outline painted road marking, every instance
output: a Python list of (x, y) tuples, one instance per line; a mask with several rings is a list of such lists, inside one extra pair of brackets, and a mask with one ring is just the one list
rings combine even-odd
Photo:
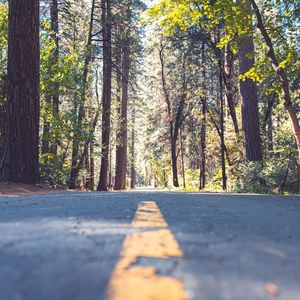
[(187, 300), (188, 298), (184, 290), (183, 283), (179, 280), (174, 278), (157, 275), (155, 267), (135, 266), (139, 258), (155, 258), (159, 259), (182, 258), (183, 254), (178, 243), (170, 230), (157, 204), (153, 201), (144, 201), (139, 205), (131, 225), (136, 228), (149, 228), (149, 230), (133, 233), (126, 236), (123, 245), (123, 249), (120, 255), (120, 259), (114, 270), (109, 284), (108, 295), (108, 300)]
[(133, 227), (141, 228), (144, 227), (168, 227), (168, 225), (164, 219), (164, 218), (159, 208), (156, 203), (157, 202), (151, 201), (145, 201), (140, 203), (137, 210), (134, 218), (132, 224)]

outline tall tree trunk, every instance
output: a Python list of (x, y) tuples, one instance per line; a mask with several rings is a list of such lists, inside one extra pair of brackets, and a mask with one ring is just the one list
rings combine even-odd
[(267, 133), (268, 145), (268, 149), (270, 153), (270, 156), (272, 156), (272, 153), (274, 149), (273, 144), (273, 128), (272, 117), (270, 114), (270, 116), (267, 123)]
[(91, 191), (94, 191), (95, 183), (95, 171), (94, 154), (94, 147), (93, 142), (91, 142), (90, 147), (90, 187)]
[(257, 19), (257, 25), (262, 35), (264, 40), (267, 47), (266, 55), (269, 59), (276, 74), (279, 79), (284, 102), (283, 103), (289, 115), (289, 116), (294, 134), (297, 145), (298, 150), (299, 160), (300, 162), (300, 126), (298, 118), (296, 113), (293, 107), (289, 87), (289, 82), (288, 77), (285, 70), (280, 65), (275, 53), (272, 41), (263, 23), (261, 14), (256, 4), (255, 0), (248, 0), (252, 6)]
[(88, 146), (87, 153), (87, 154), (85, 158), (84, 166), (86, 175), (85, 178), (85, 190), (91, 190), (90, 185), (90, 155), (89, 151), (90, 149)]
[(108, 173), (109, 171), (108, 177), (109, 175), (108, 180), (108, 188), (112, 189), (113, 187), (113, 180), (112, 165), (112, 144), (110, 144), (109, 153), (109, 169)]
[(234, 101), (234, 87), (233, 83), (234, 67), (233, 55), (229, 48), (227, 44), (225, 51), (224, 70), (224, 74), (223, 78), (224, 80), (224, 84), (226, 88), (226, 92), (225, 94), (227, 101), (228, 106), (230, 115), (233, 123), (235, 132), (238, 137), (239, 135), (239, 130)]
[(179, 187), (178, 173), (177, 162), (177, 142), (176, 144), (177, 138), (176, 141), (174, 137), (172, 137), (171, 140), (171, 162), (172, 166), (173, 182), (173, 186), (175, 187)]
[(200, 183), (199, 188), (200, 190), (205, 188), (206, 182), (206, 121), (207, 105), (207, 101), (206, 97), (202, 97), (201, 101), (202, 103), (202, 116), (200, 128), (200, 159), (199, 163), (200, 167)]
[(223, 62), (219, 61), (219, 78), (220, 98), (220, 123), (221, 151), (221, 156), (222, 176), (222, 189), (225, 190), (227, 189), (227, 177), (226, 173), (225, 156), (225, 151), (224, 126), (224, 106), (223, 87), (223, 78), (222, 63)]
[[(51, 0), (50, 12), (51, 16), (51, 29), (53, 33), (52, 39), (55, 41), (55, 49), (53, 55), (53, 59), (52, 63), (53, 65), (57, 65), (58, 64), (59, 56), (59, 29), (58, 8), (58, 4), (57, 0)], [(56, 122), (59, 120), (59, 85), (56, 81), (53, 85), (52, 90), (52, 103), (53, 115)], [(53, 144), (51, 147), (51, 152), (56, 155), (57, 154), (59, 141), (57, 137), (56, 136), (54, 142), (53, 140)]]
[(43, 128), (42, 138), (42, 142), (41, 153), (44, 154), (49, 153), (50, 139), (50, 135), (51, 127), (49, 117), (49, 111), (51, 111), (51, 99), (50, 95), (46, 95), (45, 99), (46, 109), (46, 113), (44, 117)]
[(86, 98), (87, 84), (87, 78), (89, 70), (89, 65), (91, 61), (92, 57), (91, 49), (92, 41), (92, 36), (94, 19), (95, 3), (96, 0), (92, 0), (92, 4), (89, 28), (88, 37), (86, 48), (86, 53), (82, 76), (80, 100), (78, 112), (78, 117), (75, 123), (73, 137), (72, 155), (71, 168), (68, 185), (72, 189), (76, 187), (76, 182), (79, 172), (78, 163), (78, 159), (80, 144), (82, 123), (85, 115), (85, 110), (84, 106)]
[(169, 121), (170, 145), (171, 151), (171, 161), (172, 167), (173, 183), (174, 187), (179, 187), (178, 175), (177, 160), (177, 141), (179, 134), (179, 130), (184, 118), (183, 111), (184, 113), (184, 107), (186, 99), (187, 88), (186, 75), (186, 54), (183, 55), (182, 66), (182, 89), (180, 99), (178, 105), (177, 111), (173, 112), (172, 107), (171, 98), (167, 84), (165, 73), (165, 68), (164, 51), (165, 45), (164, 47), (162, 39), (159, 52), (159, 56), (161, 65), (161, 73), (162, 87), (167, 108), (168, 117)]
[[(43, 127), (42, 142), (42, 146), (41, 150), (42, 154), (50, 153), (57, 154), (57, 147), (59, 142), (57, 138), (53, 141), (52, 138), (52, 134), (51, 123), (49, 119), (50, 116), (53, 116), (56, 121), (59, 119), (59, 86), (56, 82), (50, 85), (50, 92), (48, 92), (45, 98), (46, 102), (46, 114)], [(57, 0), (51, 0), (50, 7), (51, 31), (51, 37), (55, 44), (55, 48), (51, 60), (51, 66), (57, 65), (59, 57), (59, 49), (58, 16), (58, 9)], [(53, 77), (54, 75), (52, 70), (50, 68), (50, 76)]]
[(102, 100), (103, 104), (102, 117), (102, 149), (101, 166), (99, 182), (98, 186), (98, 190), (107, 191), (108, 189), (108, 165), (109, 159), (110, 137), (110, 122), (111, 100), (111, 92), (112, 70), (111, 28), (111, 4), (110, 0), (101, 0), (102, 14), (102, 23), (103, 45), (103, 91)]
[(120, 123), (119, 140), (117, 144), (116, 157), (116, 172), (114, 188), (116, 190), (124, 190), (126, 187), (127, 160), (127, 142), (128, 138), (127, 125), (128, 121), (127, 120), (128, 96), (129, 78), (130, 64), (130, 33), (131, 29), (130, 27), (131, 11), (129, 5), (127, 9), (128, 24), (126, 30), (125, 37), (126, 41), (123, 41), (122, 66), (122, 94), (120, 112)]
[(39, 46), (39, 0), (10, 0), (9, 5), (8, 65), (8, 99), (7, 122), (5, 141), (4, 154), (1, 161), (1, 180), (29, 183), (35, 183), (39, 181), (39, 153), (38, 149), (39, 141), (39, 91), (40, 77), (39, 73), (40, 69), (39, 64), (40, 55)]
[[(200, 127), (200, 158), (199, 162), (200, 172), (200, 181), (199, 188), (200, 190), (205, 188), (206, 180), (206, 124), (207, 104), (207, 100), (206, 96), (201, 97), (202, 115)], [(205, 45), (203, 42), (202, 47), (202, 84), (203, 92), (207, 91), (206, 90), (206, 77), (205, 56)]]
[(125, 189), (126, 183), (127, 159), (127, 119), (128, 94), (128, 77), (129, 67), (125, 68), (125, 61), (124, 63), (124, 67), (122, 71), (122, 94), (120, 110), (120, 127), (118, 137), (116, 153), (116, 169), (114, 189), (117, 190), (121, 190)]
[(133, 101), (132, 119), (132, 123), (131, 140), (131, 189), (134, 189), (136, 184), (136, 180), (135, 161), (135, 113), (136, 115), (135, 106), (135, 101)]
[[(220, 139), (221, 139), (222, 135), (221, 136), (221, 131), (217, 123), (217, 122), (214, 117), (210, 110), (209, 111), (207, 107), (207, 110), (209, 114), (210, 119), (216, 130)], [(226, 144), (224, 144), (224, 152), (225, 152), (228, 165), (231, 166), (232, 164)]]
[(178, 177), (177, 162), (176, 146), (177, 138), (174, 134), (174, 123), (170, 97), (165, 76), (165, 72), (164, 51), (164, 46), (162, 40), (161, 42), (161, 46), (159, 54), (160, 58), (161, 66), (161, 73), (162, 85), (165, 99), (167, 106), (167, 110), (169, 121), (170, 142), (171, 152), (172, 176), (173, 174), (173, 184), (175, 187), (179, 187)]
[(181, 165), (182, 173), (183, 183), (183, 187), (186, 188), (185, 170), (184, 157), (184, 153), (183, 136), (182, 129), (180, 126), (180, 140), (181, 156)]
[[(257, 85), (253, 80), (249, 79), (241, 80), (239, 83), (240, 87), (240, 91), (242, 102), (242, 125), (244, 133), (245, 155), (246, 160), (251, 161), (262, 161), (262, 150), (260, 133), (259, 118), (258, 104)], [(254, 58), (248, 56), (254, 53), (254, 45), (252, 36), (243, 36), (240, 47), (239, 56), (239, 69), (241, 74), (245, 73), (254, 67)]]

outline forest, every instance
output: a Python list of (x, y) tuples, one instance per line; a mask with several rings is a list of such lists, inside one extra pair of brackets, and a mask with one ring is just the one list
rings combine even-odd
[(123, 190), (137, 187), (150, 186), (178, 191), (238, 192), (290, 194), (300, 192), (300, 54), (300, 9), (298, 0), (158, 0), (154, 1), (126, 0), (1, 0), (0, 7), (0, 180), (33, 184), (42, 182), (50, 186), (89, 191)]

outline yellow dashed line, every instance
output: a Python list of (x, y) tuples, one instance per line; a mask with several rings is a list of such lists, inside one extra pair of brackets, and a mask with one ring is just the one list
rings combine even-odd
[[(154, 201), (146, 201), (140, 203), (131, 226), (138, 228), (152, 228), (148, 231), (139, 232), (127, 235), (123, 244), (123, 249), (121, 253), (121, 257), (115, 268), (109, 285), (108, 296), (108, 300), (187, 300), (188, 298), (184, 290), (183, 283), (179, 280), (174, 278), (157, 275), (155, 267), (134, 266), (138, 258), (142, 257), (147, 258), (168, 259), (174, 257), (183, 257), (183, 253), (173, 234), (172, 234), (157, 205)], [(159, 228), (154, 231), (153, 227)]]
[(145, 202), (141, 202), (138, 208), (132, 223), (133, 228), (134, 227), (168, 227), (168, 225), (164, 219), (162, 214), (159, 208), (155, 202), (153, 201), (143, 201)]

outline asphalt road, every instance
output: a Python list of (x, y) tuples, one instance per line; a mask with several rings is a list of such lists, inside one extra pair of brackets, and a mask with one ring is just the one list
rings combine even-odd
[[(107, 299), (107, 291), (115, 267), (118, 263), (125, 238), (144, 229), (133, 227), (132, 222), (141, 201), (155, 201), (183, 253), (183, 257), (172, 257), (165, 259), (146, 257), (139, 257), (137, 265), (154, 267), (157, 275), (181, 281), (188, 299), (203, 300), (248, 300), (273, 299), (300, 300), (300, 197), (286, 197), (243, 195), (222, 195), (156, 192), (138, 192), (106, 193), (68, 193), (52, 195), (11, 198), (0, 198), (0, 300), (98, 300)], [(126, 294), (125, 287), (123, 300), (131, 300)], [(136, 288), (137, 295), (142, 287), (140, 286)]]

